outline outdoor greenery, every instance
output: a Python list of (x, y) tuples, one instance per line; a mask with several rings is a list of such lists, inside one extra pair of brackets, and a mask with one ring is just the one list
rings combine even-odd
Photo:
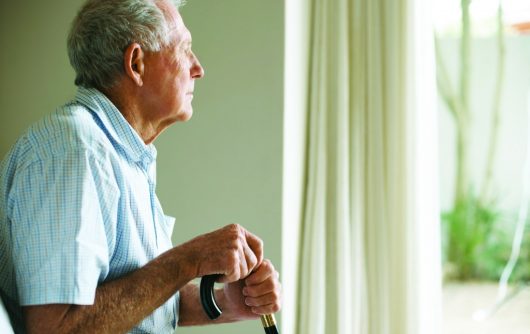
[[(444, 255), (447, 278), (462, 280), (480, 279), (485, 280), (498, 280), (510, 256), (513, 241), (515, 216), (495, 210), (495, 205), (485, 205), (471, 194), (465, 197), (466, 201), (449, 211), (442, 214), (442, 219), (444, 230)], [(511, 281), (530, 281), (530, 230), (526, 230), (524, 236), (519, 261), (511, 276)]]
[[(498, 220), (490, 233), (488, 239), (482, 252), (478, 253), (476, 261), (476, 270), (475, 277), (481, 278), (487, 280), (498, 280), (501, 275), (504, 268), (509, 259), (513, 240), (514, 230), (513, 226), (504, 225), (502, 220)], [(511, 282), (530, 282), (530, 231), (528, 228), (524, 233), (521, 252), (516, 266), (510, 277)], [(516, 220), (513, 216), (509, 221), (511, 225)]]
[[(470, 0), (461, 0), (462, 13), (458, 81), (455, 86), (451, 81), (440, 48), (439, 37), (435, 37), (438, 72), (438, 85), (440, 94), (454, 121), (456, 132), (456, 158), (455, 189), (452, 208), (442, 214), (443, 232), (443, 254), (447, 278), (462, 280), (483, 279), (498, 280), (511, 254), (515, 218), (513, 214), (500, 211), (490, 193), (492, 188), (493, 170), (497, 146), (500, 117), (500, 106), (505, 74), (505, 39), (502, 7), (499, 6), (497, 18), (497, 71), (494, 84), (495, 88), (491, 105), (491, 132), (486, 143), (487, 155), (483, 179), (480, 185), (472, 184), (468, 173), (470, 144), (469, 139), (472, 120), (470, 106), (471, 89), (470, 85), (471, 55), (471, 36)], [(522, 249), (518, 264), (511, 276), (512, 280), (517, 279), (530, 280), (530, 252), (528, 248), (530, 237), (527, 230), (523, 244), (527, 247)]]

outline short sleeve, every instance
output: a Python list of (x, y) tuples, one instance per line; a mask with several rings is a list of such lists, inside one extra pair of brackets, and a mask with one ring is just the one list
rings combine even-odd
[(57, 303), (88, 305), (93, 303), (97, 286), (108, 273), (115, 230), (112, 221), (116, 214), (119, 191), (113, 178), (110, 164), (86, 150), (78, 149), (66, 153), (45, 158), (34, 162), (16, 175), (11, 194), (14, 203), (10, 217), (12, 226), (13, 258), (20, 305), (33, 305)]

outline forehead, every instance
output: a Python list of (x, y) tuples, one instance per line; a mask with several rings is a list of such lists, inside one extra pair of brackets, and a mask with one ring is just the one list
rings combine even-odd
[(185, 25), (181, 16), (177, 8), (169, 1), (162, 1), (157, 4), (162, 11), (167, 21), (169, 30), (172, 37), (173, 42), (179, 44), (183, 42), (191, 41), (191, 34)]

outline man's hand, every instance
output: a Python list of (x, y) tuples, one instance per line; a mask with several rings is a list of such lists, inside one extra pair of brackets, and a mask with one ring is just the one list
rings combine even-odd
[(221, 316), (213, 322), (207, 317), (200, 303), (199, 292), (198, 286), (192, 283), (188, 284), (180, 290), (180, 303), (179, 326), (189, 326), (202, 325), (216, 323), (224, 323), (258, 318), (261, 314), (270, 314), (279, 311), (281, 307), (281, 285), (278, 279), (278, 274), (269, 260), (265, 260), (247, 277), (237, 281), (225, 284), (223, 288), (215, 291), (216, 300), (222, 311)]
[(244, 279), (224, 285), (224, 292), (226, 300), (226, 306), (233, 315), (234, 318), (241, 320), (257, 318), (259, 315), (277, 313), (281, 307), (281, 285), (279, 281), (279, 275), (272, 264), (269, 260), (264, 260), (249, 276)]
[(187, 261), (193, 276), (198, 277), (213, 274), (222, 274), (220, 281), (221, 283), (235, 282), (246, 277), (258, 266), (262, 263), (263, 257), (263, 244), (260, 239), (239, 225), (231, 224), (220, 229), (197, 237), (179, 246), (180, 250), (189, 261)]

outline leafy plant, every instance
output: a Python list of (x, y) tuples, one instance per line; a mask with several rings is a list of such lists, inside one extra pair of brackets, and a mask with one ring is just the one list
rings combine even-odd
[[(475, 279), (492, 280), (499, 280), (511, 254), (514, 231), (513, 222), (517, 219), (511, 215), (494, 209), (496, 205), (484, 205), (474, 194), (470, 194), (466, 197), (469, 201), (450, 211), (442, 214), (442, 220), (444, 231), (444, 250), (446, 269), (446, 278), (457, 280), (471, 280)], [(523, 236), (522, 247), (517, 264), (511, 276), (511, 281), (530, 281), (530, 231), (528, 227)]]
[[(494, 227), (485, 248), (476, 263), (477, 276), (489, 280), (498, 280), (510, 256), (513, 238), (514, 230), (499, 221)], [(510, 278), (512, 282), (525, 281), (530, 281), (530, 231), (526, 230), (523, 237), (522, 246), (518, 261)], [(510, 222), (515, 220), (511, 217)]]
[(464, 196), (451, 211), (442, 214), (442, 221), (445, 227), (447, 241), (445, 252), (447, 261), (453, 266), (452, 278), (464, 280), (481, 277), (482, 276), (480, 264), (484, 261), (484, 255), (489, 253), (488, 244), (491, 240), (493, 228), (501, 215), (502, 214), (489, 205), (485, 205), (475, 196), (471, 192), (468, 196)]

